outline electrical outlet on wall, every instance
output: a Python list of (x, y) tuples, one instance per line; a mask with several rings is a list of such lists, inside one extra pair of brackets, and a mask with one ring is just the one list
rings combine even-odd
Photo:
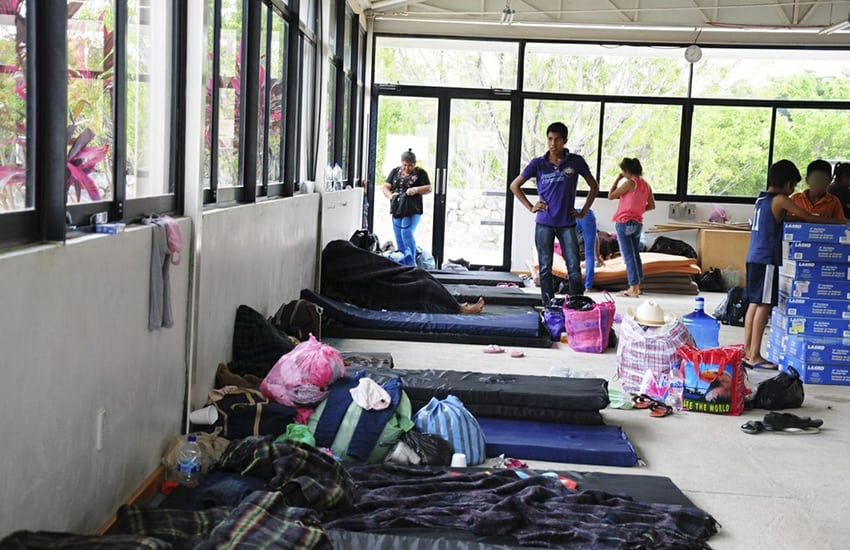
[(681, 203), (670, 203), (668, 206), (668, 217), (671, 219), (682, 219), (683, 215), (683, 209)]
[(695, 204), (691, 203), (683, 203), (682, 206), (684, 211), (683, 214), (684, 219), (692, 220), (696, 219), (696, 208)]

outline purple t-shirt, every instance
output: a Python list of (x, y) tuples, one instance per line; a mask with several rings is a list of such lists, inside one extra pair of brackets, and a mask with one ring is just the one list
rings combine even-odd
[(534, 158), (525, 168), (520, 175), (527, 180), (535, 177), (539, 197), (547, 203), (547, 209), (536, 212), (536, 223), (549, 226), (560, 227), (575, 226), (576, 220), (570, 213), (574, 206), (579, 175), (587, 179), (590, 175), (590, 170), (585, 160), (582, 156), (566, 151), (557, 168), (549, 161), (549, 151), (542, 156)]

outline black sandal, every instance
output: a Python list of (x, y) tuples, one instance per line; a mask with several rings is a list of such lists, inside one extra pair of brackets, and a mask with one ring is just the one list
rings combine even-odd
[(741, 430), (748, 434), (757, 434), (762, 432), (765, 428), (764, 424), (760, 421), (749, 421), (741, 426)]

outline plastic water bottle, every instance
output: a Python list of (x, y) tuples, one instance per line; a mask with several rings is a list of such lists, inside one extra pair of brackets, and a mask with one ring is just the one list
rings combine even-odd
[(197, 442), (195, 434), (189, 434), (186, 441), (181, 447), (177, 456), (177, 476), (179, 484), (189, 487), (194, 487), (199, 484), (202, 472), (202, 457), (203, 453)]
[(679, 368), (674, 367), (669, 371), (668, 376), (669, 391), (666, 404), (672, 407), (676, 411), (681, 411), (683, 406), (683, 398), (684, 382)]
[(719, 347), (719, 337), (720, 323), (715, 318), (704, 311), (704, 298), (700, 296), (695, 298), (695, 308), (693, 312), (682, 317), (683, 322), (693, 337), (698, 349), (703, 349)]

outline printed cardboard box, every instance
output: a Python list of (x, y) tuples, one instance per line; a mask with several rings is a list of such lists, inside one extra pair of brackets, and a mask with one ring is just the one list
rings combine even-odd
[(850, 226), (843, 224), (824, 224), (793, 222), (785, 222), (783, 230), (783, 241), (794, 241), (840, 244), (850, 244)]
[(810, 364), (837, 364), (850, 365), (850, 339), (812, 337), (796, 335), (789, 335), (785, 347), (780, 349), (785, 350), (785, 355), (790, 355), (802, 362)]
[(795, 242), (783, 241), (783, 258), (791, 260), (818, 262), (845, 263), (850, 262), (850, 244), (829, 244), (809, 242)]
[(799, 360), (791, 356), (787, 356), (778, 363), (782, 370), (787, 372), (789, 366), (793, 366), (798, 372), (804, 383), (812, 384), (831, 385), (850, 385), (850, 365), (820, 365), (810, 364)]
[(832, 299), (830, 300), (850, 300), (850, 282), (838, 281), (819, 281), (799, 280), (786, 276), (780, 274), (779, 281), (779, 292), (787, 296), (803, 298)]
[(783, 260), (780, 270), (780, 274), (794, 279), (816, 281), (850, 281), (850, 265), (847, 264), (806, 262), (794, 260)]
[(783, 313), (787, 316), (822, 317), (834, 318), (850, 320), (850, 300), (824, 300), (813, 298), (802, 298), (786, 296), (784, 293), (780, 293), (779, 300), (779, 306)]
[(801, 334), (809, 336), (815, 336), (845, 338), (850, 339), (850, 320), (793, 316), (786, 316), (778, 308), (774, 308), (771, 314), (771, 320), (770, 322), (771, 330), (778, 330), (786, 333), (790, 335), (797, 334)]

